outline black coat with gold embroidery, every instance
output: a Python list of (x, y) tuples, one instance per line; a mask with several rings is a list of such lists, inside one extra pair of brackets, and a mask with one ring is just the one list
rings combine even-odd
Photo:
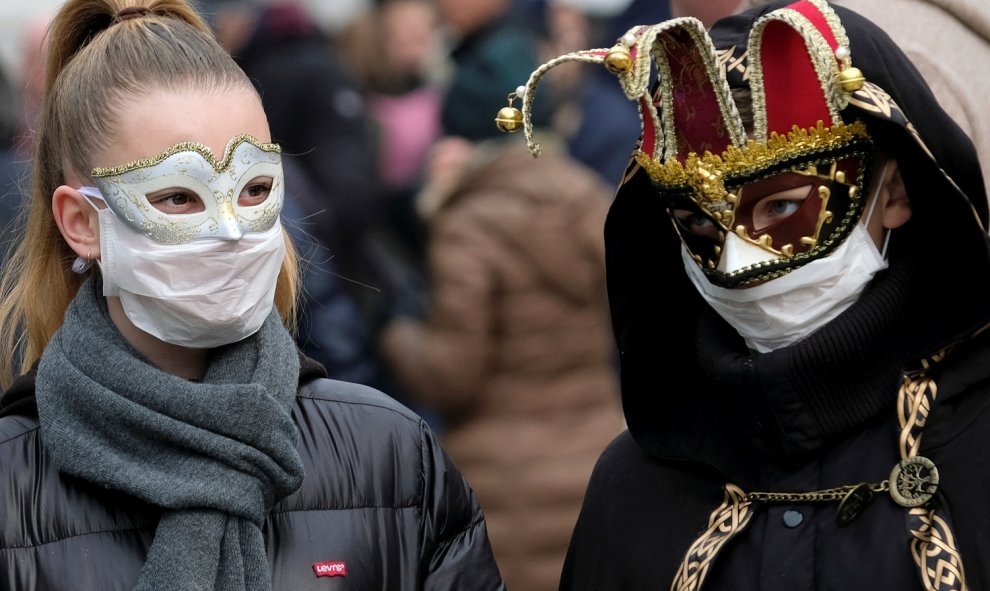
[[(713, 416), (731, 408), (739, 411), (736, 428), (711, 443), (712, 455), (706, 463), (659, 458), (645, 453), (628, 431), (611, 443), (596, 467), (566, 561), (561, 589), (613, 590), (666, 589), (675, 578), (691, 545), (701, 537), (703, 546), (693, 557), (709, 569), (702, 589), (803, 591), (841, 589), (924, 590), (920, 570), (912, 554), (925, 533), (907, 509), (896, 504), (887, 492), (879, 492), (846, 527), (837, 526), (838, 502), (795, 501), (737, 506), (714, 520), (719, 528), (735, 528), (750, 515), (740, 534), (718, 547), (719, 535), (701, 535), (713, 526), (712, 517), (727, 502), (726, 484), (734, 483), (740, 491), (816, 491), (861, 483), (882, 483), (899, 460), (898, 444), (900, 428), (894, 401), (853, 431), (816, 449), (784, 458), (758, 449), (804, 440), (815, 422), (814, 412), (799, 400), (799, 385), (789, 390), (762, 355), (755, 359), (733, 353), (731, 329), (709, 318), (709, 355), (724, 368), (721, 377), (750, 381), (748, 388), (735, 390), (738, 401), (725, 400), (726, 409), (712, 409)], [(931, 373), (938, 388), (917, 453), (932, 460), (940, 473), (938, 490), (932, 502), (937, 517), (930, 547), (942, 563), (946, 577), (954, 574), (961, 558), (968, 590), (990, 589), (990, 502), (986, 501), (990, 475), (983, 458), (990, 456), (990, 334), (956, 348)], [(687, 374), (681, 387), (656, 382), (656, 394), (690, 396), (703, 385)], [(746, 407), (758, 398), (778, 405), (759, 414)], [(898, 380), (890, 384), (892, 401), (897, 398)], [(764, 421), (779, 423), (775, 434)], [(862, 407), (848, 409), (848, 413), (865, 412)], [(955, 586), (933, 586), (937, 589), (960, 589)], [(716, 448), (724, 450), (716, 461)]]
[[(890, 94), (867, 97), (841, 112), (847, 123), (864, 119), (875, 142), (896, 158), (911, 200), (912, 220), (892, 233), (888, 251), (889, 269), (879, 272), (857, 303), (811, 336), (791, 346), (765, 354), (751, 353), (735, 332), (704, 303), (684, 274), (679, 240), (647, 175), (633, 163), (617, 194), (606, 224), (608, 287), (614, 329), (620, 352), (623, 402), (629, 429), (604, 452), (593, 475), (564, 569), (561, 589), (669, 589), (683, 565), (679, 589), (726, 589), (926, 589), (923, 577), (944, 575), (931, 589), (961, 589), (960, 559), (968, 590), (990, 589), (990, 472), (981, 459), (990, 456), (990, 351), (985, 337), (970, 338), (990, 321), (990, 244), (986, 233), (987, 199), (972, 143), (944, 113), (913, 66), (880, 29), (850, 11), (835, 6), (849, 37), (851, 50), (867, 79)], [(881, 488), (906, 445), (921, 434), (920, 447), (909, 452), (933, 460), (941, 479), (933, 499), (912, 513), (881, 490), (847, 526), (836, 526), (837, 501), (752, 502), (752, 491), (810, 492), (867, 482)], [(724, 57), (731, 86), (746, 85), (745, 38), (757, 17), (788, 2), (778, 2), (717, 22), (709, 34)], [(950, 354), (927, 370), (936, 387), (925, 389), (927, 415), (923, 430), (900, 424), (899, 393), (903, 376), (951, 345)]]

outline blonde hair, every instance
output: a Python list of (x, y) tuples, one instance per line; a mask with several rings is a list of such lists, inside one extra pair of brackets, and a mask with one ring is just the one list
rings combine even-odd
[[(27, 371), (38, 359), (63, 320), (64, 313), (85, 277), (69, 270), (75, 254), (61, 236), (52, 214), (51, 199), (56, 188), (65, 183), (67, 170), (87, 178), (94, 165), (89, 158), (99, 144), (126, 130), (116, 129), (113, 107), (153, 89), (180, 90), (190, 89), (255, 90), (248, 78), (216, 40), (207, 24), (186, 0), (68, 0), (56, 15), (48, 32), (48, 54), (44, 99), (34, 138), (34, 177), (23, 234), (0, 276), (0, 385), (8, 387), (16, 373)], [(286, 234), (286, 258), (277, 281), (276, 305), (288, 327), (295, 327), (299, 286), (299, 263), (295, 249)]]

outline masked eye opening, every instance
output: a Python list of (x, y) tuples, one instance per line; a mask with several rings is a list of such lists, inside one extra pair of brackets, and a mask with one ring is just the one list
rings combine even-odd
[(255, 207), (263, 204), (268, 200), (274, 187), (274, 178), (270, 176), (258, 176), (246, 183), (239, 193), (237, 201), (239, 207)]
[(809, 182), (805, 185), (798, 186), (768, 194), (757, 201), (748, 210), (750, 222), (749, 229), (750, 236), (754, 238), (768, 229), (784, 221), (798, 211), (819, 185)]
[[(193, 190), (179, 187), (173, 187), (144, 195), (149, 205), (163, 213), (169, 215), (187, 215), (205, 212), (206, 208), (202, 198)], [(274, 185), (274, 177), (266, 176), (259, 176), (246, 183), (240, 191), (237, 198), (237, 206), (243, 208), (257, 207), (265, 203), (270, 196)]]
[(716, 239), (721, 229), (709, 216), (698, 211), (687, 209), (674, 209), (671, 213), (681, 229), (693, 235), (707, 238)]
[(177, 187), (173, 187), (145, 195), (146, 199), (150, 205), (159, 211), (168, 215), (186, 215), (205, 212), (205, 205), (202, 200), (194, 191)]
[(817, 242), (818, 228), (822, 220), (829, 216), (824, 208), (829, 196), (828, 179), (820, 177), (812, 167), (807, 171), (793, 171), (781, 173), (742, 185), (735, 190), (738, 198), (730, 229), (737, 235), (774, 253), (788, 257), (812, 249)]
[[(779, 191), (771, 192), (758, 199), (755, 203), (750, 199), (746, 207), (740, 209), (734, 216), (737, 221), (743, 223), (745, 233), (753, 240), (759, 240), (760, 236), (785, 221), (799, 211), (813, 193), (821, 184), (805, 179), (804, 184)], [(695, 236), (717, 239), (722, 228), (710, 215), (693, 208), (674, 208), (671, 213), (681, 229)]]

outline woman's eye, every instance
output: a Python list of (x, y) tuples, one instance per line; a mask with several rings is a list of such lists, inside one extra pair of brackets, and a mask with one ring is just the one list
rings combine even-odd
[(717, 227), (711, 219), (699, 213), (687, 210), (675, 210), (674, 214), (680, 225), (687, 231), (697, 235), (709, 237), (715, 237), (718, 231)]
[(238, 205), (243, 206), (253, 206), (258, 205), (266, 201), (270, 194), (273, 184), (273, 179), (266, 177), (254, 179), (243, 188), (238, 198)]
[(184, 214), (195, 213), (203, 211), (204, 207), (202, 202), (197, 195), (189, 192), (181, 191), (167, 190), (147, 196), (149, 203), (158, 210), (168, 214)]

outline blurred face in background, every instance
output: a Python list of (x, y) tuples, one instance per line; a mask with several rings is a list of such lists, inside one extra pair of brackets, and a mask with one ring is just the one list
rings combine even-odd
[(433, 4), (428, 0), (393, 0), (384, 4), (382, 11), (382, 23), (386, 54), (390, 65), (395, 71), (416, 74), (422, 73), (434, 50), (434, 35), (438, 27), (437, 16)]
[[(591, 27), (588, 16), (579, 8), (573, 5), (568, 1), (554, 0), (547, 5), (545, 14), (548, 34), (540, 49), (540, 61), (545, 62), (556, 56), (593, 46)], [(588, 71), (583, 64), (575, 62), (560, 65), (547, 73), (553, 87), (564, 96), (572, 92), (577, 92)]]
[(219, 43), (230, 52), (236, 54), (246, 44), (255, 28), (258, 9), (249, 4), (237, 2), (229, 2), (219, 4), (213, 8), (212, 19), (212, 27)]
[[(714, 22), (722, 18), (736, 13), (748, 7), (747, 0), (671, 0), (670, 5), (672, 16), (677, 17), (692, 16), (702, 21), (706, 27), (711, 27)], [(762, 4), (771, 0), (752, 0), (752, 4)]]
[(435, 0), (442, 23), (458, 36), (463, 37), (469, 35), (485, 24), (504, 12), (509, 6), (510, 0)]

